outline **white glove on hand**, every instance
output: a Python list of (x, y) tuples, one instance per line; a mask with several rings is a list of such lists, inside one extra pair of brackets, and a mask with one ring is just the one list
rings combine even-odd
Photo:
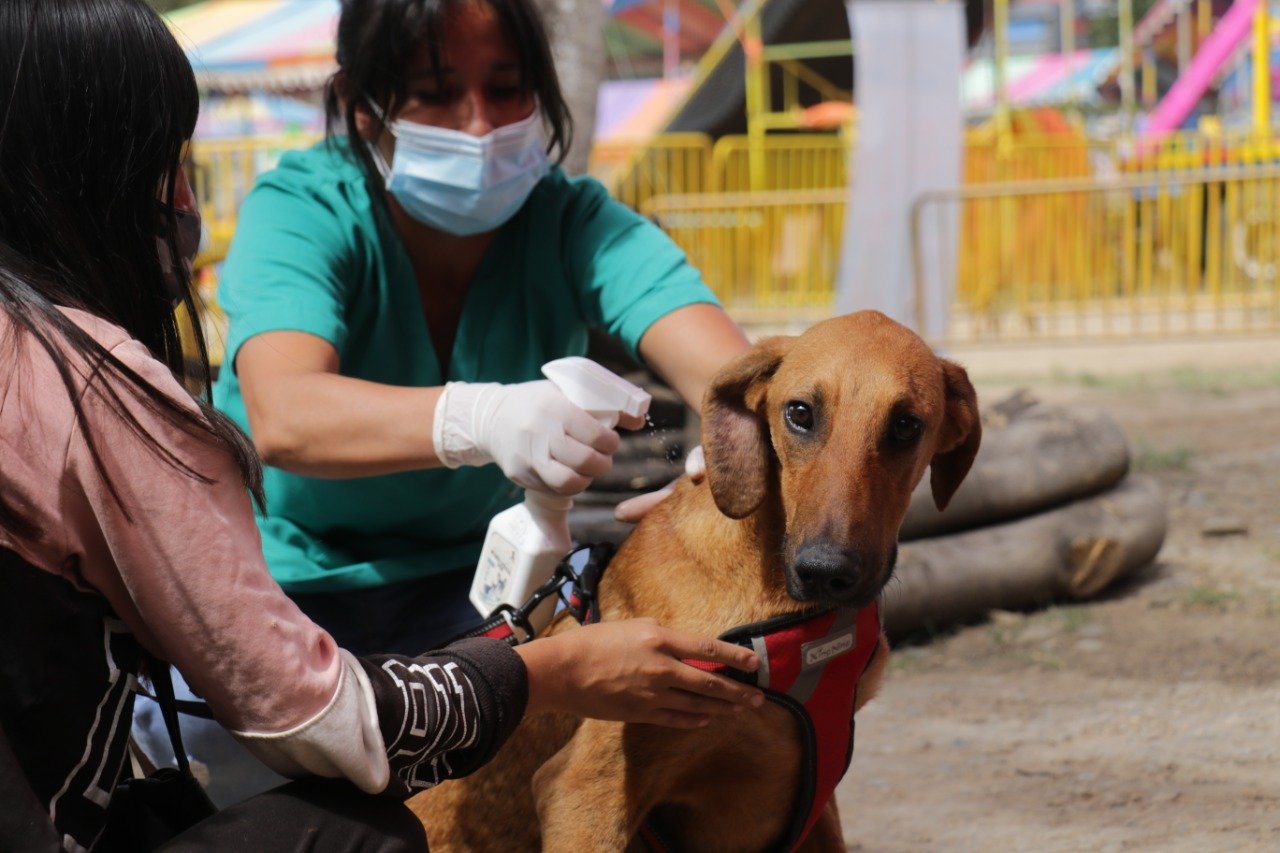
[(433, 424), (433, 439), (437, 456), (446, 467), (477, 466), (495, 462), (510, 480), (524, 488), (570, 496), (583, 491), (594, 477), (608, 473), (619, 444), (619, 436), (569, 400), (550, 380), (540, 380), (516, 384), (450, 382), (437, 402)]

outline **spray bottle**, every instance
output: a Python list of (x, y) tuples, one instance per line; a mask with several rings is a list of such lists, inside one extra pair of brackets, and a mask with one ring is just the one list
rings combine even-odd
[[(524, 502), (497, 514), (490, 523), (470, 593), (470, 600), (482, 615), (488, 616), (503, 603), (517, 608), (524, 604), (536, 589), (553, 575), (556, 565), (573, 549), (567, 517), (574, 501), (569, 497), (527, 489)], [(646, 392), (585, 357), (567, 357), (544, 364), (541, 371), (573, 403), (586, 411), (607, 428), (614, 428), (622, 414), (641, 417), (647, 413), (651, 397)], [(539, 630), (554, 613), (554, 601), (549, 599), (530, 616), (532, 628)]]

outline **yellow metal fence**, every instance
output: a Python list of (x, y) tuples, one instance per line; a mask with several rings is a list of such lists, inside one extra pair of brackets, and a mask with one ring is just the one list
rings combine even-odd
[[(950, 338), (954, 340), (1166, 335), (1280, 330), (1280, 166), (1256, 166), (1129, 175), (1108, 180), (1089, 178), (966, 187), (922, 196), (914, 205), (912, 243), (917, 277), (927, 268), (953, 271), (955, 285)], [(952, 231), (955, 239), (938, 242), (955, 248), (956, 258), (923, 258), (925, 230)]]
[(218, 140), (202, 140), (193, 145), (189, 167), (191, 179), (204, 222), (208, 228), (211, 244), (200, 260), (202, 264), (218, 262), (224, 258), (235, 229), (239, 207), (259, 175), (275, 166), (286, 151), (311, 145), (320, 138), (314, 135), (294, 134), (285, 136)]
[(642, 212), (654, 219), (686, 252), (692, 264), (701, 270), (705, 279), (731, 312), (741, 321), (769, 322), (815, 320), (830, 314), (838, 265), (846, 193), (843, 189), (748, 192), (655, 196), (647, 202)]
[[(914, 215), (916, 230), (950, 228), (954, 257), (927, 261), (941, 263), (954, 281), (954, 338), (1028, 338), (1275, 329), (1277, 324), (1277, 271), (1280, 261), (1280, 187), (1269, 163), (1280, 163), (1280, 140), (1250, 136), (1174, 134), (1151, 150), (1069, 134), (1021, 134), (1000, 145), (992, 134), (977, 129), (966, 136), (965, 187), (919, 199)], [(833, 303), (847, 189), (850, 138), (844, 134), (778, 134), (765, 137), (759, 161), (765, 165), (752, 184), (750, 143), (746, 137), (711, 138), (692, 133), (661, 136), (637, 145), (597, 146), (590, 167), (619, 200), (655, 220), (682, 247), (732, 312), (743, 319), (800, 321), (828, 314)], [(289, 149), (315, 141), (296, 137), (199, 143), (193, 150), (194, 184), (214, 241), (205, 261), (221, 259), (234, 231), (237, 209), (258, 175)]]

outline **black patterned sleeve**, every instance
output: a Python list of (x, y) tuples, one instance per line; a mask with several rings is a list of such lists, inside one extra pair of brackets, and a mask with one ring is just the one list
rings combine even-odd
[(439, 651), (414, 658), (399, 656), (371, 656), (360, 659), (374, 692), (377, 715), (392, 775), (386, 793), (407, 796), (446, 780), (470, 774), (491, 759), (522, 719), (527, 699), (527, 676), (523, 660), (503, 641), (484, 638), (462, 640)]

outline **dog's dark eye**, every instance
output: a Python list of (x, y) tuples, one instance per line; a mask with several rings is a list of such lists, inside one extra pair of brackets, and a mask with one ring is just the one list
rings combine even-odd
[(788, 426), (795, 431), (807, 433), (814, 429), (815, 420), (813, 410), (808, 404), (798, 401), (790, 401), (785, 405), (784, 414)]
[(895, 415), (890, 425), (890, 437), (895, 444), (906, 446), (914, 443), (919, 439), (923, 431), (923, 423), (916, 415)]

